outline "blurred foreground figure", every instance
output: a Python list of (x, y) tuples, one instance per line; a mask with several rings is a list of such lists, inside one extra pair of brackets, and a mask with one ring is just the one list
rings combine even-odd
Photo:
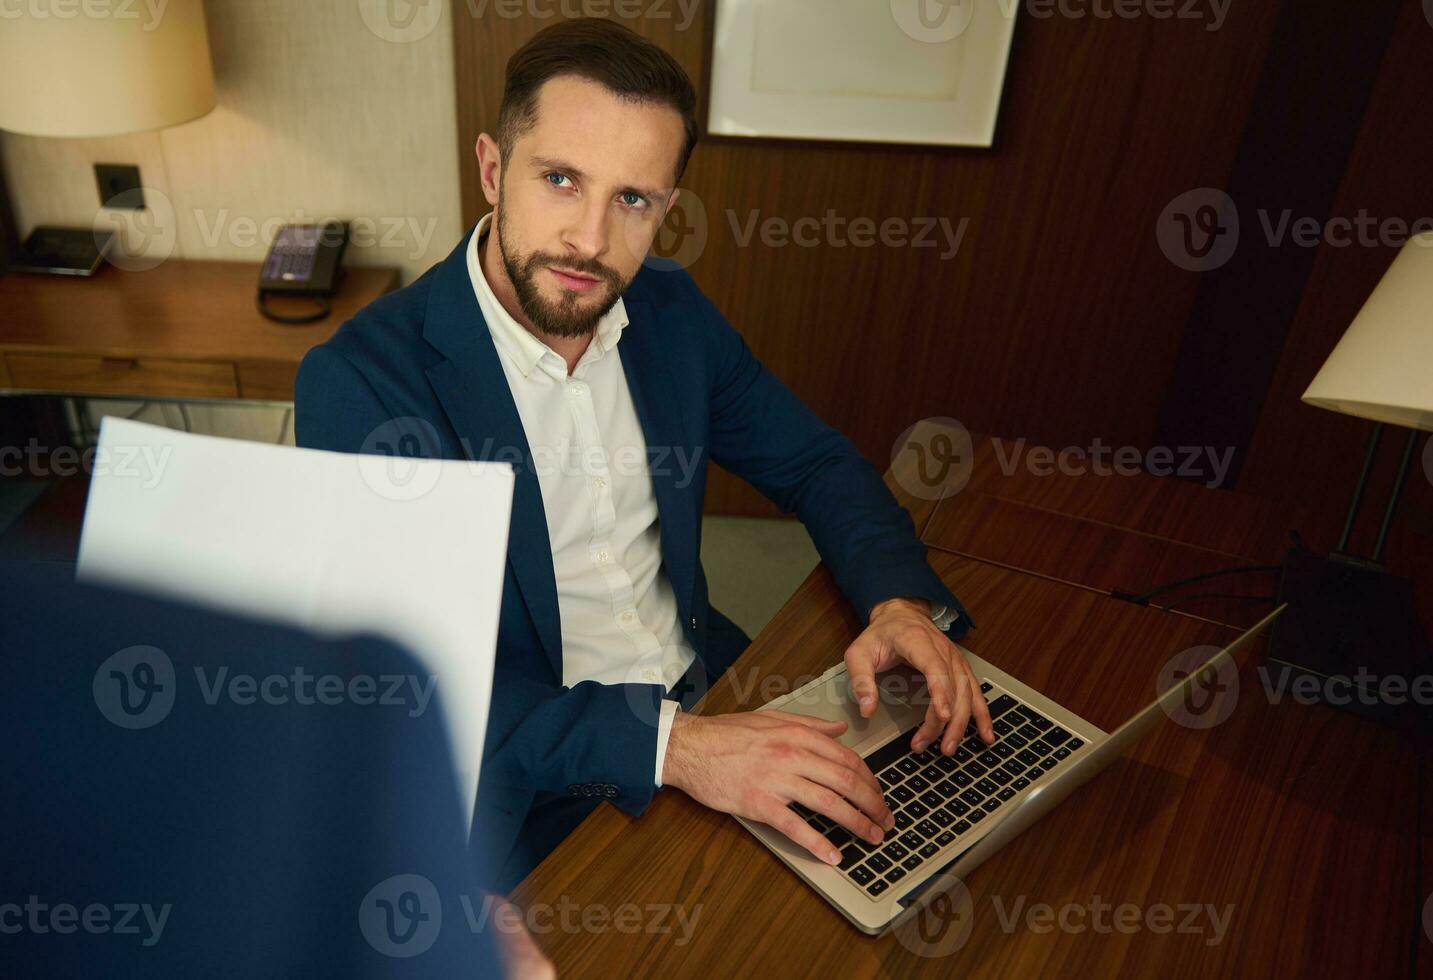
[(500, 976), (499, 946), (506, 947), (513, 975), (542, 975), (551, 970), (511, 916), (494, 915), (503, 902), (482, 892), (467, 837), (434, 677), (408, 652), (372, 636), (332, 642), (298, 631), (74, 582), (68, 565), (0, 564), (0, 959), (8, 976), (203, 977), (228, 976)]

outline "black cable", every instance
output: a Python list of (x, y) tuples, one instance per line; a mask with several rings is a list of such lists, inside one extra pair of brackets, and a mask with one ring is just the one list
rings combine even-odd
[(1226, 568), (1204, 573), (1169, 583), (1143, 593), (1138, 594), (1117, 590), (1111, 592), (1112, 597), (1140, 605), (1148, 605), (1148, 600), (1154, 596), (1187, 585), (1226, 575), (1256, 572), (1280, 572), (1284, 569), (1282, 565), (1247, 565)]
[(318, 302), (320, 308), (307, 314), (289, 315), (276, 313), (268, 308), (265, 301), (267, 291), (260, 289), (257, 294), (256, 305), (259, 312), (267, 318), (273, 321), (285, 324), (306, 324), (321, 320), (328, 316), (331, 311), (330, 301), (327, 296), (319, 294), (313, 294), (313, 298)]

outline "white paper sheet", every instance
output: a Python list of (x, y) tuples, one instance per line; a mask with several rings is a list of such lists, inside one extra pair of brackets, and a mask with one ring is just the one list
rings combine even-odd
[(446, 718), (470, 824), (489, 709), (514, 479), (509, 464), (351, 455), (195, 435), (117, 418), (104, 419), (80, 544), (79, 576), (338, 635), (369, 631), (387, 634), (418, 656), (435, 677), (432, 688)]

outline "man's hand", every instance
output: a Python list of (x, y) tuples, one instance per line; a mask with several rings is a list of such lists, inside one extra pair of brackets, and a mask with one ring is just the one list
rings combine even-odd
[(989, 744), (995, 740), (988, 709), (977, 680), (959, 649), (931, 620), (928, 600), (898, 598), (879, 603), (871, 611), (868, 628), (846, 650), (844, 657), (852, 689), (864, 718), (875, 712), (878, 694), (875, 675), (904, 661), (923, 675), (931, 698), (924, 720), (912, 738), (911, 749), (921, 751), (941, 737), (940, 751), (949, 756), (957, 750), (968, 722), (973, 719), (982, 738)]
[(508, 980), (555, 980), (556, 972), (552, 963), (542, 952), (525, 926), (523, 912), (500, 895), (484, 894), (494, 902), (493, 919), (498, 928), (496, 943), (502, 967), (503, 976)]
[(674, 719), (663, 767), (662, 783), (677, 787), (709, 808), (769, 824), (820, 859), (836, 865), (841, 857), (831, 843), (787, 806), (794, 801), (826, 816), (855, 835), (877, 844), (895, 824), (874, 776), (857, 754), (834, 741), (847, 724), (774, 710), (704, 717), (678, 713)]

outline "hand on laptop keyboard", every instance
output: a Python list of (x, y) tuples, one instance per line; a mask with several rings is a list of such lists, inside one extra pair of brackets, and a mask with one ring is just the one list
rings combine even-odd
[(875, 675), (905, 662), (922, 673), (931, 697), (923, 724), (918, 727), (910, 742), (911, 751), (920, 752), (928, 746), (949, 756), (955, 752), (969, 722), (973, 722), (981, 738), (988, 744), (995, 740), (990, 714), (976, 678), (958, 646), (931, 621), (929, 601), (899, 598), (876, 604), (871, 611), (869, 625), (847, 650), (844, 658), (853, 691), (863, 717), (870, 717), (876, 706), (877, 689)]
[[(819, 859), (836, 866), (842, 860), (838, 849), (854, 837), (879, 844), (895, 823), (876, 778), (859, 755), (833, 740), (847, 728), (845, 724), (782, 711), (772, 710), (705, 717), (678, 713), (673, 723), (662, 775), (663, 785), (675, 786), (709, 808), (771, 825)], [(801, 818), (791, 807), (792, 802), (826, 817), (833, 826), (823, 834)]]
[[(987, 817), (997, 818), (1002, 809), (1085, 746), (1085, 742), (1028, 705), (984, 680), (980, 691), (990, 697), (989, 710), (997, 740), (992, 746), (977, 737), (972, 725), (954, 756), (940, 755), (929, 749), (913, 753), (908, 747), (914, 730), (895, 737), (864, 759), (875, 773), (895, 816), (896, 830), (882, 847), (856, 839), (843, 846), (840, 869), (856, 887), (875, 899), (910, 875), (943, 864), (954, 850), (961, 849)], [(829, 822), (817, 814), (797, 811), (815, 830), (829, 834)]]

